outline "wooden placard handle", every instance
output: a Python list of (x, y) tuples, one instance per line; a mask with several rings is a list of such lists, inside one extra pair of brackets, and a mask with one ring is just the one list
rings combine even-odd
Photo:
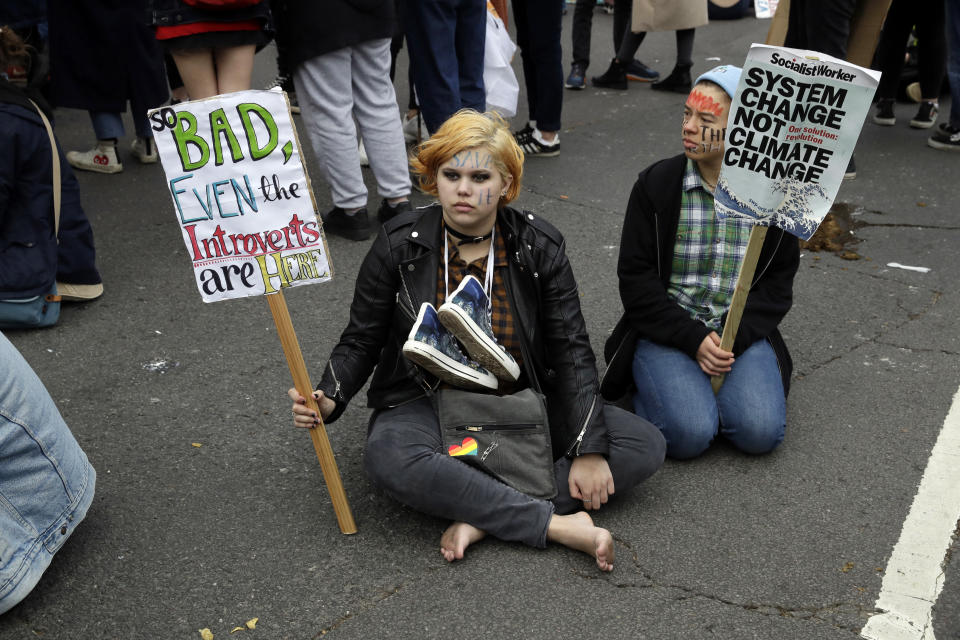
[[(313, 389), (297, 339), (282, 291), (266, 296), (296, 389), (306, 400), (307, 406), (315, 411), (320, 416), (320, 410), (312, 394)], [(308, 430), (311, 437), (331, 499), (341, 532), (345, 534), (354, 534), (357, 530), (343, 486), (336, 461), (321, 417), (319, 424)]]
[[(746, 251), (740, 268), (736, 285), (722, 333), (720, 348), (727, 351), (732, 351), (733, 346), (753, 279), (755, 271), (768, 229), (766, 226), (754, 226), (751, 231)], [(725, 379), (725, 374), (711, 376), (711, 383), (714, 393), (718, 393)]]

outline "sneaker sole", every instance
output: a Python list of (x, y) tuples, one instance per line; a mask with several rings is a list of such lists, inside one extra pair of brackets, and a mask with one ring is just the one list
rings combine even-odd
[(445, 303), (437, 311), (440, 322), (449, 331), (463, 344), (469, 356), (500, 379), (513, 382), (519, 378), (520, 369), (516, 362), (509, 360), (503, 350), (482, 331), (463, 309), (453, 303)]
[(927, 139), (927, 145), (935, 149), (947, 151), (952, 151), (956, 152), (960, 151), (960, 142), (954, 143), (944, 143), (939, 141), (932, 138)]
[(525, 152), (525, 157), (554, 157), (559, 156), (561, 150), (557, 149), (557, 150), (542, 151), (529, 153)]
[(585, 85), (576, 85), (568, 84), (564, 83), (566, 84), (564, 85), (566, 89), (575, 90), (583, 90), (585, 87)]
[(877, 116), (873, 116), (872, 121), (876, 124), (882, 126), (893, 126), (897, 123), (895, 118), (882, 118)]
[(105, 167), (101, 165), (90, 165), (72, 162), (68, 157), (68, 163), (75, 169), (106, 174), (115, 174), (123, 171), (122, 165), (111, 165)]
[(930, 129), (936, 124), (935, 120), (931, 121), (911, 120), (910, 123), (910, 127), (918, 129)]
[(632, 75), (628, 73), (627, 76), (627, 80), (630, 81), (646, 83), (651, 83), (659, 80), (659, 76), (651, 78), (646, 78), (638, 76)]
[(475, 371), (451, 359), (430, 346), (415, 340), (407, 340), (402, 347), (402, 351), (405, 357), (427, 370), (446, 383), (463, 388), (482, 390), (497, 390), (498, 382), (495, 376)]

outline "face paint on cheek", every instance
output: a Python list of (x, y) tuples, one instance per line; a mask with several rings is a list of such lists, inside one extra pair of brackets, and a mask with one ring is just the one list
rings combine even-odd
[(701, 140), (705, 142), (715, 142), (724, 140), (726, 128), (715, 129), (703, 124), (701, 127)]

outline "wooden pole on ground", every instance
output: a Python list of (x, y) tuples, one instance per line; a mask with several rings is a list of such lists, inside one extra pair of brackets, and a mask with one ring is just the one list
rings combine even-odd
[[(320, 417), (320, 410), (312, 394), (313, 389), (297, 339), (282, 291), (266, 296), (296, 389), (307, 400), (307, 406), (315, 411)], [(332, 502), (341, 532), (345, 534), (352, 534), (358, 532), (353, 518), (330, 443), (321, 417), (319, 424), (309, 430), (313, 443)]]
[[(731, 352), (734, 343), (748, 295), (752, 284), (755, 271), (768, 229), (766, 226), (754, 226), (751, 231), (746, 251), (740, 268), (736, 285), (724, 326), (720, 348)], [(725, 374), (711, 376), (711, 383), (714, 393), (718, 393), (725, 379)]]

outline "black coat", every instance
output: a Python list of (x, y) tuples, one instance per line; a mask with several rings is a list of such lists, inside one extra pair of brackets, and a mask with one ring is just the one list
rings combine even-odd
[(243, 21), (255, 19), (262, 21), (267, 32), (272, 29), (270, 21), (271, 12), (268, 0), (263, 0), (256, 4), (241, 8), (212, 10), (199, 8), (187, 4), (181, 0), (148, 0), (148, 5), (151, 25), (168, 27), (201, 22), (228, 22)]
[[(76, 284), (98, 284), (101, 280), (96, 268), (92, 230), (80, 204), (79, 187), (71, 168), (58, 146), (58, 158), (61, 169), (61, 211), (59, 245), (54, 234), (53, 157), (48, 134), (38, 113), (28, 100), (25, 92), (0, 79), (0, 140), (4, 140), (4, 153), (0, 155), (0, 299), (26, 298), (46, 293), (55, 280)], [(43, 108), (42, 100), (36, 95), (30, 95)]]
[(282, 44), (291, 69), (314, 57), (375, 39), (392, 38), (394, 29), (394, 0), (273, 0), (272, 7), (274, 14), (278, 39)]
[[(694, 358), (702, 341), (713, 330), (691, 316), (667, 292), (671, 275), (686, 158), (683, 154), (658, 162), (640, 173), (631, 193), (623, 226), (617, 271), (621, 298), (626, 313), (605, 348), (610, 370), (629, 374), (629, 367), (615, 366), (613, 355), (619, 350), (618, 360), (633, 356), (633, 345), (622, 345), (626, 329), (632, 328), (635, 336), (678, 349)], [(734, 355), (738, 356), (757, 340), (768, 339), (776, 354), (785, 392), (789, 391), (792, 360), (777, 327), (792, 305), (792, 285), (799, 263), (799, 245), (796, 237), (774, 226), (767, 233), (733, 348)], [(611, 380), (612, 388), (622, 388), (627, 382)]]
[[(524, 374), (546, 397), (555, 457), (607, 452), (608, 448), (594, 357), (581, 311), (577, 286), (565, 252), (565, 240), (553, 226), (536, 216), (507, 207), (498, 212), (498, 224), (505, 241), (509, 263), (504, 280), (522, 346)], [(424, 302), (434, 303), (437, 290), (437, 275), (442, 254), (441, 237), (442, 212), (439, 204), (396, 217), (383, 227), (359, 270), (348, 325), (333, 350), (318, 388), (338, 405), (327, 421), (334, 421), (374, 371), (367, 402), (373, 409), (395, 406), (426, 395), (416, 368), (400, 351)]]
[(146, 0), (48, 0), (52, 95), (56, 106), (117, 113), (126, 111), (126, 102), (132, 98), (146, 110), (162, 105), (169, 97), (164, 70), (162, 53), (151, 29), (146, 23)]

